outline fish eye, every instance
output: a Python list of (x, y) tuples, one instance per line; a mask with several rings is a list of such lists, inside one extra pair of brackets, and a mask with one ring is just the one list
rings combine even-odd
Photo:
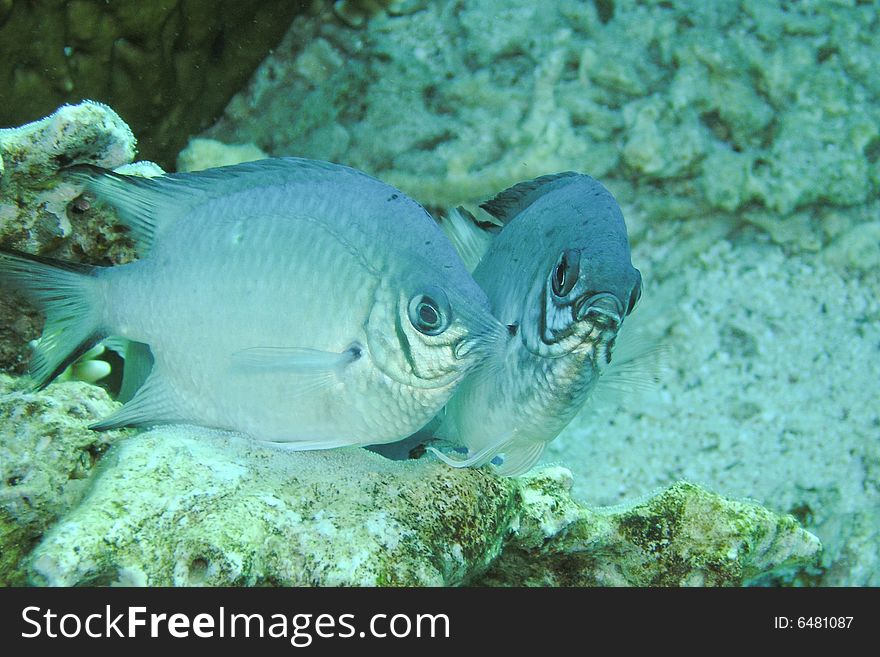
[(408, 311), (410, 321), (417, 330), (426, 335), (438, 335), (447, 329), (451, 321), (451, 308), (444, 292), (438, 289), (433, 289), (428, 292), (415, 295), (409, 302)]
[(579, 268), (580, 252), (575, 249), (565, 250), (561, 255), (560, 259), (551, 274), (551, 286), (554, 294), (558, 297), (564, 297), (570, 293), (577, 281), (579, 273)]

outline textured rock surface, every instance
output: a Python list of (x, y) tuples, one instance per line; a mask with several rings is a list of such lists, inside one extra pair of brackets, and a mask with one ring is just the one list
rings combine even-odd
[[(79, 196), (79, 190), (57, 177), (60, 168), (74, 164), (87, 163), (142, 175), (155, 175), (162, 172), (158, 166), (147, 162), (131, 164), (136, 148), (136, 141), (130, 129), (112, 109), (99, 103), (85, 102), (78, 105), (61, 107), (50, 116), (20, 127), (0, 130), (0, 246), (71, 261), (104, 264), (125, 262), (134, 259), (133, 243), (109, 209), (92, 204), (88, 198)], [(40, 320), (34, 310), (23, 312), (18, 302), (11, 306), (5, 292), (0, 298), (0, 368), (23, 372), (28, 342), (39, 335)]]
[(0, 96), (16, 100), (0, 104), (0, 126), (16, 125), (43, 116), (62, 103), (91, 98), (112, 104), (141, 137), (141, 156), (170, 165), (190, 134), (204, 128), (220, 111), (283, 34), (293, 16), (301, 10), (301, 3), (266, 0), (173, 0), (105, 2), (101, 0), (54, 0), (40, 3), (0, 2), (0, 60), (8, 64), (0, 68)]
[(93, 216), (82, 208), (68, 207), (68, 203), (76, 196), (76, 190), (70, 185), (60, 183), (57, 177), (60, 168), (74, 164), (87, 163), (113, 169), (132, 162), (136, 149), (136, 141), (130, 129), (112, 109), (99, 103), (85, 102), (79, 105), (61, 107), (50, 116), (20, 127), (0, 130), (0, 169), (4, 177), (0, 189), (0, 240), (6, 246), (33, 253), (54, 251), (65, 245), (63, 255), (72, 258), (78, 255), (88, 254), (94, 258), (119, 259), (119, 238), (113, 239), (106, 226), (89, 225), (88, 220)]
[(829, 206), (847, 207), (875, 200), (880, 186), (880, 76), (870, 63), (880, 58), (877, 5), (870, 3), (784, 3), (749, 0), (710, 5), (700, 1), (644, 2), (633, 0), (593, 3), (469, 0), (443, 0), (402, 15), (379, 13), (357, 31), (337, 22), (330, 13), (297, 20), (282, 43), (257, 71), (246, 93), (235, 97), (210, 135), (225, 141), (254, 142), (269, 153), (342, 160), (395, 184), (424, 203), (441, 205), (483, 200), (513, 183), (552, 171), (578, 169), (612, 182), (615, 193), (642, 207), (650, 220), (744, 211), (741, 217), (756, 224), (775, 223), (808, 206), (804, 245), (817, 236)]
[[(731, 502), (686, 483), (630, 509), (590, 510), (575, 504), (569, 496), (570, 472), (556, 467), (521, 480), (498, 478), (484, 471), (452, 469), (428, 460), (393, 462), (361, 449), (298, 453), (257, 444), (243, 437), (190, 427), (165, 427), (132, 438), (104, 457), (88, 498), (50, 530), (29, 558), (31, 582), (54, 585), (125, 583), (139, 585), (451, 585), (464, 583), (602, 585), (734, 585), (780, 565), (810, 563), (820, 544), (790, 517), (779, 517), (757, 505)], [(501, 553), (487, 580), (478, 579)]]
[(519, 522), (500, 557), (480, 583), (493, 585), (572, 586), (708, 586), (739, 585), (780, 566), (799, 566), (814, 563), (821, 545), (814, 535), (804, 531), (792, 516), (781, 517), (755, 503), (730, 501), (684, 481), (637, 503), (614, 508), (591, 508), (576, 504), (569, 496), (571, 473), (562, 467), (550, 467), (535, 472), (522, 480), (523, 502)]
[(158, 429), (136, 437), (106, 456), (87, 502), (54, 527), (32, 557), (34, 582), (65, 585), (121, 581), (133, 584), (168, 585), (430, 585), (457, 584), (486, 567), (497, 554), (515, 511), (515, 484), (477, 471), (455, 471), (441, 464), (390, 461), (360, 449), (297, 453), (260, 445), (249, 439), (195, 428)]
[(0, 374), (0, 585), (24, 584), (24, 573), (19, 567), (21, 560), (39, 540), (46, 528), (76, 505), (87, 491), (90, 472), (110, 444), (126, 433), (121, 431), (97, 433), (85, 428), (90, 420), (110, 413), (116, 406), (102, 389), (85, 383), (70, 382), (52, 385), (44, 392), (31, 392), (23, 381)]

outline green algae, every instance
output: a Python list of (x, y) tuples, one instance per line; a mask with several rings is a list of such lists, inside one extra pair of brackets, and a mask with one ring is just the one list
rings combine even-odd
[(4, 66), (0, 75), (0, 91), (4, 97), (16, 99), (0, 107), (0, 126), (14, 125), (42, 116), (64, 103), (76, 103), (91, 97), (112, 104), (139, 133), (143, 156), (170, 165), (190, 134), (205, 127), (218, 113), (276, 43), (293, 17), (301, 11), (300, 3), (281, 2), (177, 0), (107, 3), (100, 0), (70, 0), (38, 3), (13, 2), (0, 17), (0, 59), (15, 65)]

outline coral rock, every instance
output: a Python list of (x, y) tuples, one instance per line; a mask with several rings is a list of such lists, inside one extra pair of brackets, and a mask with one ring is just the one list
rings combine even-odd
[(568, 493), (572, 478), (568, 471), (558, 467), (542, 469), (524, 479), (524, 503), (519, 525), (482, 583), (553, 586), (712, 586), (739, 585), (779, 567), (814, 563), (821, 547), (818, 538), (799, 527), (794, 517), (777, 515), (756, 503), (731, 501), (683, 481), (643, 501), (621, 507), (591, 509), (573, 503)]
[(118, 405), (110, 400), (101, 388), (78, 382), (56, 384), (41, 392), (30, 392), (23, 381), (0, 375), (0, 585), (21, 584), (25, 578), (19, 567), (21, 560), (39, 540), (46, 528), (80, 501), (87, 490), (91, 470), (111, 443), (127, 431), (96, 433), (86, 428), (86, 424), (115, 410)]
[(139, 585), (384, 585), (532, 584), (703, 585), (737, 584), (780, 565), (811, 561), (820, 543), (789, 517), (779, 517), (755, 504), (731, 502), (689, 484), (679, 484), (644, 503), (622, 511), (579, 507), (569, 496), (570, 472), (552, 467), (520, 480), (499, 478), (484, 470), (455, 470), (428, 460), (396, 462), (358, 448), (321, 452), (292, 452), (232, 434), (191, 427), (164, 427), (129, 439), (105, 457), (90, 496), (49, 531), (29, 559), (32, 583), (66, 585), (121, 583)]
[(32, 556), (32, 577), (37, 584), (64, 585), (120, 582), (155, 585), (456, 585), (485, 568), (498, 553), (514, 513), (515, 485), (478, 470), (453, 470), (439, 463), (393, 462), (361, 449), (294, 453), (238, 436), (189, 427), (159, 428), (134, 438), (106, 457), (88, 501), (53, 528)]
[[(20, 127), (0, 130), (0, 245), (29, 253), (49, 255), (64, 260), (101, 264), (127, 262), (135, 258), (132, 241), (109, 208), (93, 204), (88, 198), (80, 196), (80, 190), (57, 175), (64, 166), (86, 163), (142, 175), (162, 174), (160, 167), (148, 162), (137, 163), (136, 171), (124, 171), (123, 167), (130, 167), (136, 150), (136, 141), (130, 129), (112, 109), (100, 103), (86, 101), (78, 105), (63, 106), (50, 116)], [(27, 343), (38, 336), (40, 321), (35, 311), (22, 312), (21, 306), (10, 307), (4, 295), (0, 300), (0, 368), (22, 372)]]

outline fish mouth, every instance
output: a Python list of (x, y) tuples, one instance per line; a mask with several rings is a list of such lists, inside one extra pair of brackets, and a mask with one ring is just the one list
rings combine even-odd
[(619, 299), (611, 293), (604, 292), (589, 296), (585, 296), (573, 305), (572, 309), (573, 319), (577, 321), (588, 321), (595, 326), (603, 330), (609, 330), (616, 331), (622, 323), (625, 309)]
[(596, 366), (608, 365), (611, 361), (613, 345), (625, 315), (625, 308), (623, 304), (615, 295), (605, 292), (586, 297), (575, 306), (573, 312), (577, 321), (584, 322), (589, 328), (585, 341), (591, 345), (594, 355)]
[[(587, 351), (595, 350), (598, 345), (607, 344), (612, 342), (622, 324), (625, 313), (623, 305), (615, 295), (609, 292), (589, 293), (578, 298), (566, 309), (558, 308), (555, 318), (558, 323), (563, 324), (562, 328), (554, 329), (549, 327), (546, 315), (542, 318), (541, 339), (544, 345), (548, 346), (566, 344), (565, 353), (586, 348)], [(535, 353), (547, 357), (547, 353), (541, 353), (540, 348)]]

